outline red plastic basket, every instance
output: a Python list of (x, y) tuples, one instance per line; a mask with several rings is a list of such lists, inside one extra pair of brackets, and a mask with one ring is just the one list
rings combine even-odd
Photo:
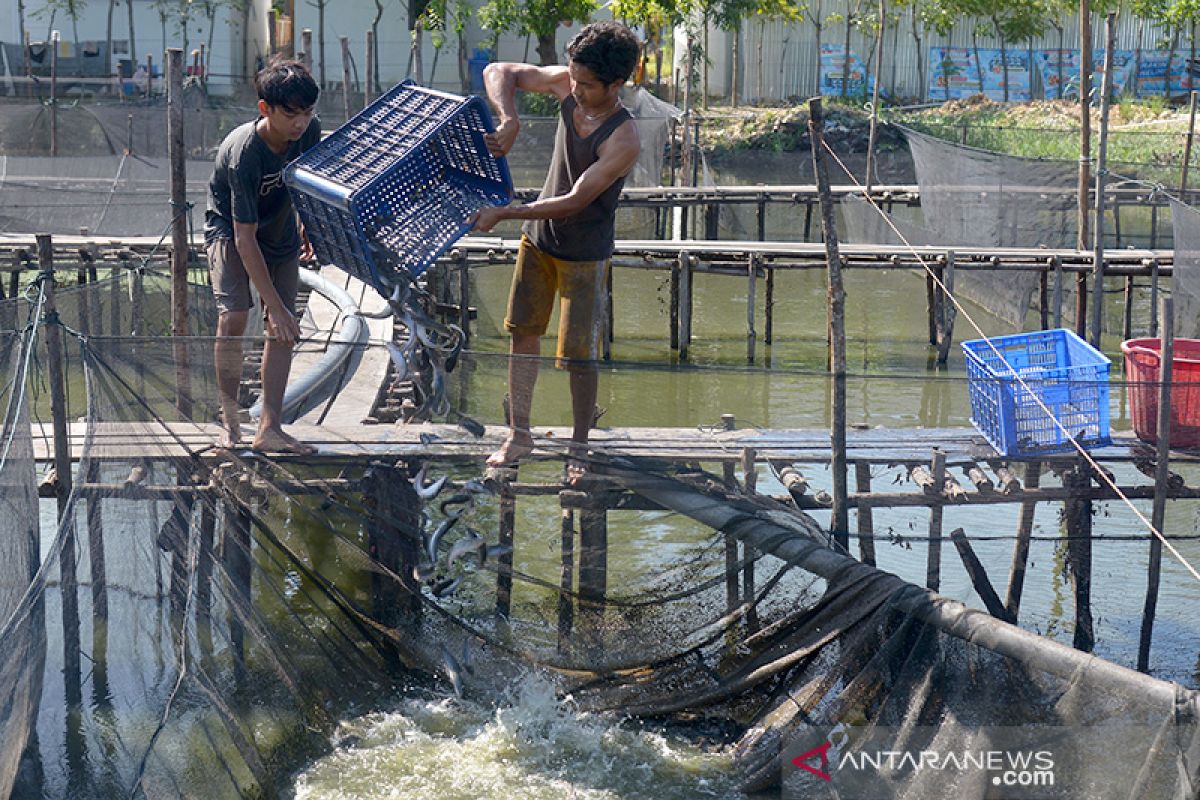
[[(1149, 443), (1157, 443), (1158, 402), (1162, 343), (1160, 338), (1140, 338), (1124, 341), (1121, 346), (1125, 359), (1129, 403), (1134, 430), (1138, 438)], [(1170, 396), (1170, 443), (1173, 448), (1200, 448), (1200, 340), (1180, 338), (1174, 340), (1174, 347)]]

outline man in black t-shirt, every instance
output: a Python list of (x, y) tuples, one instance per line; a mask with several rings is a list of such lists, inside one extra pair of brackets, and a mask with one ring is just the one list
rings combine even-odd
[(282, 401), (291, 364), (293, 348), (301, 332), (294, 312), (301, 249), (308, 250), (292, 203), (282, 178), (284, 166), (320, 140), (320, 125), (313, 112), (320, 91), (306, 68), (298, 61), (274, 61), (256, 76), (259, 118), (233, 130), (220, 145), (208, 189), (205, 238), (214, 293), (219, 313), (216, 344), (214, 350), (224, 432), (220, 445), (234, 448), (242, 443), (237, 399), (243, 353), (238, 338), (244, 334), (252, 303), (250, 289), (252, 283), (261, 298), (267, 331), (262, 367), (262, 409), (258, 428), (251, 446), (258, 451), (309, 454), (316, 450), (282, 431)]

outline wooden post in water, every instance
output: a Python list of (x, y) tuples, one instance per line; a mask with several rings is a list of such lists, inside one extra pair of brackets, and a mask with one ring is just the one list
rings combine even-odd
[(148, 54), (146, 58), (147, 75), (145, 96), (148, 100), (153, 97), (153, 55)]
[(1151, 317), (1149, 329), (1149, 335), (1157, 338), (1159, 326), (1159, 310), (1158, 306), (1159, 290), (1159, 261), (1155, 258), (1150, 260), (1150, 307)]
[(755, 326), (756, 318), (757, 272), (761, 257), (755, 253), (748, 255), (747, 313), (747, 364), (755, 364), (755, 350), (757, 334)]
[(607, 585), (607, 512), (605, 492), (595, 483), (586, 493), (584, 503), (578, 514), (579, 524), (578, 590), (581, 622), (593, 636), (600, 634), (606, 599)]
[[(856, 509), (859, 538), (860, 560), (865, 564), (872, 566), (876, 565), (875, 545), (873, 535), (873, 511), (869, 506), (863, 505)], [(856, 491), (863, 495), (871, 492), (871, 477), (870, 462), (858, 461), (855, 463), (856, 483)]]
[(339, 39), (341, 49), (342, 63), (343, 108), (345, 119), (349, 120), (351, 116), (351, 102), (350, 95), (351, 89), (349, 44), (347, 36), (340, 36)]
[(1092, 501), (1082, 496), (1090, 487), (1091, 481), (1089, 468), (1081, 458), (1074, 466), (1062, 474), (1063, 486), (1071, 491), (1073, 495), (1080, 495), (1065, 502), (1065, 513), (1068, 561), (1074, 585), (1075, 609), (1075, 623), (1073, 647), (1085, 652), (1091, 652), (1094, 646), (1094, 630), (1090, 604), (1092, 567), (1091, 547), (1092, 525)]
[(1053, 328), (1062, 328), (1062, 312), (1064, 289), (1064, 279), (1061, 261), (1060, 257), (1056, 255), (1051, 257), (1054, 277), (1053, 298)]
[[(737, 564), (739, 559), (738, 548), (738, 543), (735, 537), (725, 534), (725, 569), (727, 604), (727, 613), (732, 613), (738, 606), (740, 602), (740, 590), (737, 571)], [(735, 466), (729, 462), (723, 462), (723, 476), (725, 485), (731, 488), (736, 487)], [(721, 414), (722, 428), (726, 431), (734, 431), (736, 426), (735, 416), (731, 414)]]
[(943, 365), (947, 363), (948, 355), (953, 339), (953, 329), (957, 313), (957, 308), (953, 301), (953, 293), (955, 277), (955, 251), (948, 251), (945, 255), (945, 268), (942, 274), (942, 282), (945, 289), (939, 290), (941, 296), (940, 311), (938, 323), (937, 363)]
[(1197, 104), (1197, 92), (1194, 90), (1190, 92), (1188, 133), (1185, 142), (1179, 193), (1182, 202), (1188, 202), (1187, 196), (1190, 162), (1194, 139)]
[[(940, 565), (944, 506), (940, 502), (932, 505), (930, 513), (929, 540), (927, 562), (927, 574), (926, 587), (937, 592), (940, 585)], [(945, 452), (935, 448), (931, 462), (931, 472), (934, 490), (940, 498), (946, 478), (945, 465)]]
[(187, 345), (182, 342), (189, 334), (188, 277), (189, 246), (187, 234), (186, 155), (185, 149), (183, 103), (183, 50), (171, 47), (167, 52), (168, 101), (167, 106), (169, 173), (171, 199), (172, 229), (171, 269), (172, 277), (172, 334), (175, 339), (176, 407), (185, 419), (190, 418), (192, 409), (190, 367), (190, 361)]
[(575, 543), (574, 510), (562, 507), (560, 523), (561, 551), (560, 576), (560, 592), (558, 598), (558, 652), (565, 652), (573, 629), (574, 611), (574, 557)]
[(50, 154), (53, 158), (58, 155), (58, 131), (57, 92), (59, 32), (54, 30), (51, 35), (50, 50), (50, 121)]
[[(747, 623), (751, 631), (759, 629), (759, 621), (755, 604), (756, 593), (755, 566), (758, 553), (755, 547), (748, 542), (744, 542), (742, 548), (743, 565), (742, 596), (745, 602), (750, 605), (747, 615)], [(757, 476), (756, 467), (756, 451), (752, 448), (743, 448), (742, 455), (743, 484), (746, 494), (751, 495), (756, 493)]]
[[(499, 502), (499, 524), (498, 545), (512, 547), (515, 540), (515, 512), (516, 496), (511, 485), (516, 479), (518, 470), (512, 469), (497, 470), (500, 489)], [(510, 615), (513, 580), (512, 568), (515, 554), (510, 552), (498, 557), (496, 584), (496, 614), (506, 619)]]
[(471, 336), (470, 313), (470, 276), (468, 260), (466, 253), (456, 249), (450, 254), (458, 275), (458, 295), (459, 315), (458, 324), (464, 335), (464, 342), (469, 343)]
[(421, 588), (413, 576), (413, 569), (421, 559), (420, 535), (416, 521), (421, 514), (420, 502), (406, 472), (400, 468), (373, 464), (363, 476), (367, 489), (364, 493), (364, 505), (373, 512), (367, 524), (368, 550), (373, 560), (399, 578), (399, 582), (384, 573), (371, 570), (371, 591), (374, 619), (389, 627), (417, 625), (422, 607), (420, 596)]
[[(44, 294), (44, 330), (47, 352), (47, 371), (50, 388), (55, 471), (57, 478), (55, 486), (59, 523), (64, 520), (72, 483), (72, 464), (68, 431), (65, 386), (63, 371), (64, 358), (54, 290), (54, 270), (52, 241), (50, 234), (36, 234), (39, 266)], [(76, 710), (81, 702), (81, 657), (80, 653), (75, 524), (67, 524), (63, 526), (64, 538), (59, 557), (62, 604), (65, 696), (69, 707)]]
[[(1170, 296), (1163, 299), (1163, 331), (1159, 373), (1155, 486), (1151, 524), (1158, 534), (1164, 534), (1166, 495), (1168, 487), (1171, 415), (1171, 390), (1172, 386), (1174, 337), (1173, 324), (1173, 301)], [(1147, 587), (1141, 626), (1137, 662), (1137, 670), (1149, 672), (1149, 657), (1160, 582), (1162, 554), (1162, 539), (1152, 533), (1150, 540)], [(1194, 91), (1192, 97), (1194, 111), (1195, 97)]]
[(847, 501), (846, 419), (846, 398), (845, 389), (846, 373), (844, 315), (845, 297), (841, 273), (842, 264), (838, 244), (833, 203), (824, 153), (822, 98), (817, 97), (809, 101), (809, 129), (816, 180), (822, 215), (822, 233), (825, 244), (828, 272), (829, 323), (831, 343), (832, 400), (831, 460), (833, 498), (831, 524), (834, 540), (843, 552), (848, 552), (849, 539)]
[(1108, 139), (1108, 119), (1113, 78), (1112, 73), (1115, 42), (1116, 12), (1110, 12), (1106, 19), (1106, 45), (1100, 109), (1100, 134), (1095, 182), (1095, 226), (1094, 235), (1092, 320), (1090, 341), (1093, 346), (1100, 350), (1103, 325), (1103, 300), (1105, 265), (1104, 260), (1106, 158)]
[[(679, 258), (670, 265), (669, 284), (669, 346), (671, 350), (678, 350), (680, 345), (679, 326), (679, 299), (681, 264)], [(681, 258), (686, 253), (680, 253)]]
[[(1017, 537), (1014, 546), (1005, 606), (1011, 620), (1015, 623), (1019, 616), (1019, 610), (1028, 558), (1028, 554), (1036, 508), (1036, 501), (1024, 501), (1021, 507), (1018, 523)], [(1025, 475), (1025, 485), (1027, 489), (1037, 489), (1040, 483), (1041, 461), (1033, 460), (1027, 463)]]
[(679, 357), (682, 362), (688, 360), (692, 330), (692, 318), (693, 306), (692, 291), (693, 287), (692, 266), (692, 260), (688, 252), (681, 252), (678, 259), (679, 269), (679, 291), (678, 295), (679, 313), (679, 329), (678, 340)]
[(763, 342), (767, 347), (771, 347), (773, 343), (773, 309), (775, 302), (775, 270), (768, 265), (766, 269), (764, 309), (764, 329)]
[[(89, 492), (85, 503), (89, 545), (89, 555), (92, 584), (93, 635), (94, 651), (103, 652), (105, 648), (101, 646), (106, 638), (106, 627), (104, 623), (108, 617), (105, 554), (102, 520), (102, 498), (97, 492)], [(94, 458), (89, 464), (86, 482), (95, 484), (99, 482), (100, 472), (100, 461)]]

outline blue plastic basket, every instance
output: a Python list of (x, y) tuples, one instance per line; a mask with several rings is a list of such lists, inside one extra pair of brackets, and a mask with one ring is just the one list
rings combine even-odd
[(483, 136), (494, 129), (486, 104), (478, 97), (462, 97), (421, 87), (406, 81), (394, 87), (285, 168), (284, 178), (317, 257), (324, 263), (334, 264), (387, 295), (392, 285), (414, 279), (469, 229), (468, 218), (482, 206), (507, 204), (514, 194), (506, 160), (489, 155)]
[[(1067, 433), (1086, 448), (1110, 444), (1108, 376), (1111, 360), (1067, 329), (1056, 329), (993, 338), (968, 341), (961, 343), (966, 359), (972, 422), (1001, 455), (1016, 456), (1072, 450)], [(1053, 415), (1053, 420), (1039, 404), (1039, 399)], [(1018, 374), (1029, 389), (1016, 380)], [(1055, 422), (1055, 418), (1065, 428), (1066, 434)]]

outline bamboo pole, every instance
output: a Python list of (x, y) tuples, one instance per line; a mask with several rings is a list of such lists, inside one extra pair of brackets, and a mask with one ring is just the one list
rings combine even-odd
[[(1174, 342), (1173, 319), (1173, 301), (1170, 296), (1163, 299), (1163, 331), (1159, 373), (1155, 490), (1151, 523), (1155, 531), (1163, 532), (1165, 517), (1166, 494), (1168, 489), (1171, 414), (1170, 409)], [(1149, 657), (1161, 575), (1162, 543), (1158, 536), (1151, 535), (1148, 567), (1147, 588), (1140, 634), (1137, 662), (1137, 669), (1142, 672), (1149, 672)], [(1193, 91), (1193, 105), (1196, 96)]]
[(833, 500), (831, 526), (835, 543), (846, 553), (849, 545), (848, 516), (846, 503), (847, 493), (846, 421), (845, 414), (846, 397), (845, 388), (846, 375), (844, 315), (845, 296), (841, 276), (841, 257), (839, 252), (834, 211), (824, 153), (822, 98), (816, 97), (809, 101), (809, 129), (814, 165), (814, 169), (822, 211), (822, 229), (828, 269), (828, 300), (831, 355), (832, 389), (831, 464), (833, 483)]
[(1100, 109), (1100, 127), (1097, 168), (1095, 178), (1095, 216), (1093, 274), (1092, 320), (1090, 341), (1093, 346), (1100, 350), (1103, 326), (1104, 256), (1106, 163), (1108, 139), (1108, 120), (1113, 79), (1112, 74), (1115, 40), (1116, 15), (1114, 11), (1106, 16), (1106, 45)]
[(757, 334), (755, 325), (756, 321), (757, 279), (758, 265), (762, 257), (752, 252), (747, 259), (748, 265), (747, 274), (748, 278), (747, 291), (747, 364), (755, 364), (755, 353)]

